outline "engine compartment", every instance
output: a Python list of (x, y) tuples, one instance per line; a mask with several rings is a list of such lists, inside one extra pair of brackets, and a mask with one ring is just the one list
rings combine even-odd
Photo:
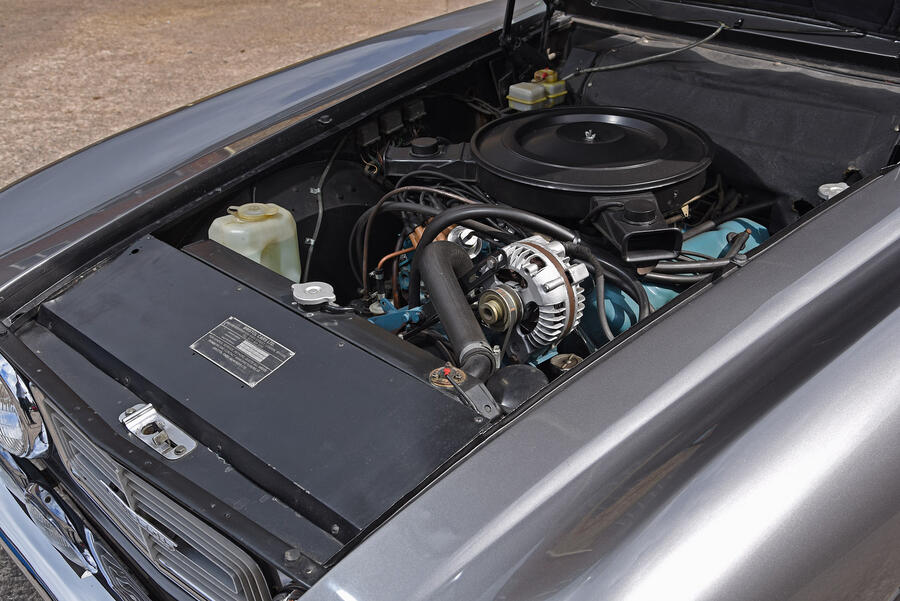
[[(393, 335), (399, 357), (416, 347), (433, 357), (434, 369), (424, 379), (490, 420), (511, 411), (552, 381), (698, 282), (709, 282), (745, 263), (754, 249), (809, 211), (887, 164), (896, 136), (890, 104), (898, 97), (895, 86), (720, 48), (699, 47), (666, 62), (651, 59), (679, 42), (577, 24), (563, 39), (566, 50), (555, 66), (535, 71), (532, 80), (510, 85), (513, 70), (498, 78), (496, 63), (480, 64), (423, 92), (405, 96), (394, 105), (259, 178), (210, 209), (156, 234), (179, 248), (211, 238), (293, 279), (293, 302), (310, 314), (352, 314)], [(299, 234), (293, 255), (300, 260), (286, 272), (273, 257), (240, 249), (260, 221), (235, 215), (241, 210), (274, 211), (273, 205), (294, 218)], [(211, 225), (230, 218), (232, 233), (212, 235)]]

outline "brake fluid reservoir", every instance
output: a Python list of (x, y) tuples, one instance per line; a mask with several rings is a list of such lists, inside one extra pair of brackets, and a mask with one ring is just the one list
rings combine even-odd
[(290, 212), (280, 206), (270, 203), (250, 203), (239, 206), (228, 207), (228, 214), (214, 220), (209, 229), (209, 239), (221, 244), (255, 261), (295, 282), (299, 282), (301, 278), (301, 266), (296, 222)]
[(534, 78), (529, 82), (522, 82), (511, 85), (507, 97), (509, 108), (521, 111), (528, 111), (555, 106), (562, 103), (567, 92), (565, 81), (559, 79), (557, 72), (551, 69), (542, 69), (534, 72)]

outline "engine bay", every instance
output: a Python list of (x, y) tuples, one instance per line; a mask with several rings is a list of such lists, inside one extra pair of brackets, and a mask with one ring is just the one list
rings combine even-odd
[[(512, 73), (498, 80), (494, 64), (479, 65), (422, 93), (413, 94), (263, 176), (203, 213), (157, 234), (180, 249), (212, 240), (286, 277), (285, 294), (308, 315), (352, 314), (393, 337), (396, 354), (425, 351), (435, 365), (422, 378), (488, 420), (510, 411), (697, 283), (709, 283), (745, 264), (757, 247), (884, 164), (895, 133), (859, 138), (859, 124), (867, 121), (892, 132), (891, 115), (882, 111), (897, 96), (894, 88), (772, 63), (766, 59), (710, 50), (686, 54), (675, 70), (651, 59), (674, 42), (578, 26), (568, 39), (568, 53), (556, 68), (533, 71), (531, 80), (510, 84)], [(761, 95), (778, 93), (736, 83), (736, 75), (750, 71), (758, 78), (792, 83), (791, 105), (764, 124)], [(832, 120), (852, 94), (857, 104), (841, 123)], [(823, 134), (833, 146), (797, 147)], [(612, 56), (620, 63), (598, 67)]]
[[(489, 419), (513, 410), (548, 383), (679, 295), (687, 287), (747, 261), (747, 254), (769, 237), (770, 211), (778, 199), (742, 194), (711, 168), (716, 149), (703, 131), (680, 119), (646, 110), (588, 106), (564, 106), (523, 111), (497, 109), (467, 142), (455, 142), (419, 121), (427, 102), (417, 99), (396, 112), (397, 131), (363, 127), (338, 141), (325, 162), (298, 165), (267, 177), (229, 202), (228, 211), (188, 233), (186, 249), (208, 238), (291, 279), (292, 302), (310, 313), (352, 313), (395, 336), (398, 348), (417, 347), (433, 355), (435, 366), (426, 379)], [(344, 157), (351, 152), (360, 156), (356, 164)], [(392, 122), (382, 115), (379, 126)]]

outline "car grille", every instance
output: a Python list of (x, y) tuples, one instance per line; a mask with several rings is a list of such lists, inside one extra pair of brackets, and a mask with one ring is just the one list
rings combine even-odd
[(70, 474), (88, 495), (106, 512), (108, 516), (153, 564), (185, 590), (204, 601), (269, 601), (271, 597), (259, 566), (243, 551), (158, 490), (119, 464), (90, 441), (78, 428), (49, 405), (45, 404), (52, 436)]

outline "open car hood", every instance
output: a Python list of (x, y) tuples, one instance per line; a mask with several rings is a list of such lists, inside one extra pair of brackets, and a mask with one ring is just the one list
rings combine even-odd
[(629, 0), (569, 0), (566, 4), (566, 11), (572, 14), (578, 14), (585, 9), (594, 8), (610, 8), (658, 16), (658, 7), (667, 5), (688, 4), (737, 9), (755, 13), (761, 13), (789, 18), (794, 20), (824, 22), (869, 33), (897, 36), (900, 25), (900, 6), (892, 0), (869, 0), (862, 2), (855, 0), (786, 0), (782, 1), (762, 0), (706, 0), (702, 2), (689, 2), (662, 0), (641, 1), (637, 2)]

